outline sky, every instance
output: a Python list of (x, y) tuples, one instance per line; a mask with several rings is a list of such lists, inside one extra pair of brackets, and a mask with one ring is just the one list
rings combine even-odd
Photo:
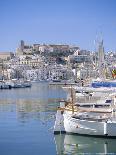
[(16, 48), (20, 45), (20, 40), (24, 40), (26, 44), (33, 44), (37, 43), (44, 44), (42, 43), (49, 44), (66, 44), (78, 46), (82, 49), (93, 50), (96, 48), (95, 43), (96, 38), (102, 37), (104, 41), (104, 45), (105, 51), (110, 51), (108, 50), (116, 51), (116, 0), (0, 0), (0, 52), (9, 51), (15, 52)]

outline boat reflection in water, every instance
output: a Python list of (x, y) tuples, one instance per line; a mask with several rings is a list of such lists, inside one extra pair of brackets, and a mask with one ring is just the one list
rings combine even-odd
[(55, 138), (56, 150), (58, 155), (71, 154), (75, 154), (79, 153), (82, 154), (86, 153), (89, 154), (106, 154), (111, 153), (109, 154), (114, 154), (116, 153), (116, 149), (115, 145), (116, 143), (116, 139), (97, 138), (93, 137), (86, 137), (77, 135), (61, 134), (57, 134), (56, 136), (55, 134)]

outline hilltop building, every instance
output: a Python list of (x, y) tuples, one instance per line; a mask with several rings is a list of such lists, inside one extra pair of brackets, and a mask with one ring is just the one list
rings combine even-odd
[(12, 52), (0, 52), (0, 59), (5, 60), (9, 60), (14, 57), (14, 53)]

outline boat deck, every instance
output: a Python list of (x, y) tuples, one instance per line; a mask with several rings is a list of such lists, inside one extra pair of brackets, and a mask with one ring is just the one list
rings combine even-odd
[(76, 115), (73, 116), (71, 117), (77, 119), (81, 120), (94, 121), (103, 122), (108, 120), (110, 118), (106, 117), (93, 117), (85, 116), (87, 117), (79, 116), (74, 116)]

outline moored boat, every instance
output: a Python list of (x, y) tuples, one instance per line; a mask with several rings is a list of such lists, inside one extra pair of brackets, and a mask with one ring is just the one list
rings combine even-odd
[(95, 136), (114, 137), (116, 137), (116, 98), (114, 95), (112, 106), (111, 106), (108, 108), (99, 106), (96, 108), (86, 108), (74, 106), (74, 104), (64, 102), (64, 106), (62, 102), (61, 105), (57, 112), (56, 116), (56, 120), (54, 128), (54, 133), (64, 132), (71, 133), (86, 135)]

